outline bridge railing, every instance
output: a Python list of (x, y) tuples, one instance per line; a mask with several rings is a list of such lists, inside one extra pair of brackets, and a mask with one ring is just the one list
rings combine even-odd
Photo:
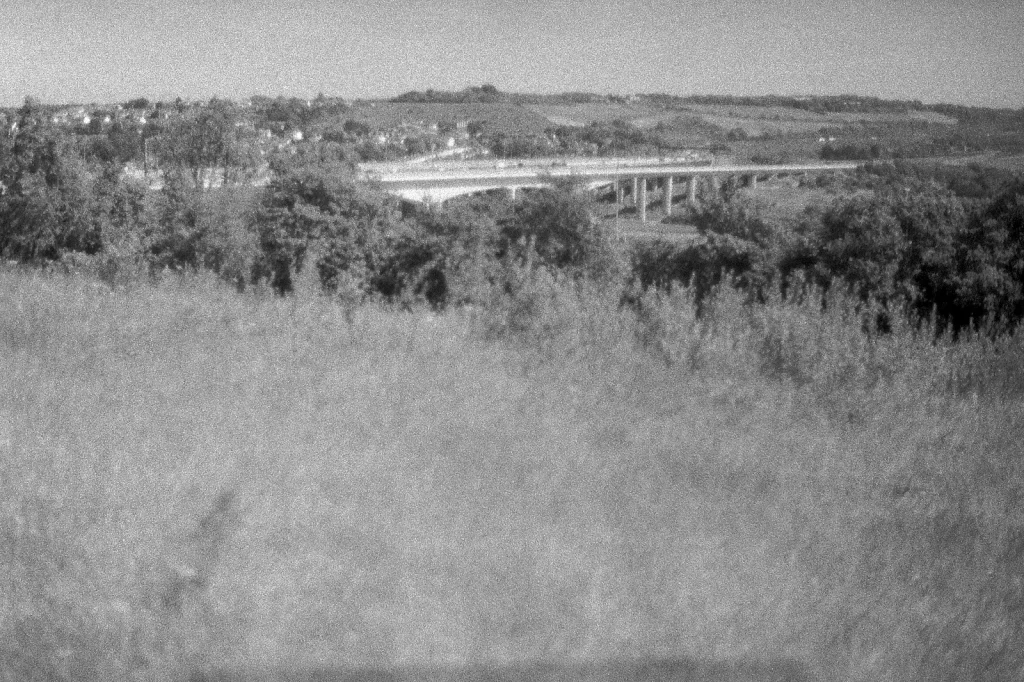
[(454, 170), (500, 170), (518, 168), (539, 170), (565, 168), (626, 168), (640, 166), (648, 166), (654, 163), (669, 165), (674, 164), (711, 164), (715, 160), (712, 156), (699, 152), (689, 152), (681, 155), (657, 157), (541, 157), (518, 159), (486, 159), (445, 162), (441, 161), (409, 163), (363, 163), (358, 166), (363, 172), (379, 175), (387, 175), (412, 171), (433, 170), (441, 171)]

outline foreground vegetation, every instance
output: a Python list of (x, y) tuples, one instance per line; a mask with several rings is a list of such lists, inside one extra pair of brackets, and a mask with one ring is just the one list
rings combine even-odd
[[(327, 670), (426, 678), (652, 679), (684, 674), (712, 679), (1017, 680), (1024, 665), (1022, 406), (1024, 391), (1024, 185), (1019, 177), (973, 169), (888, 165), (818, 181), (809, 190), (834, 200), (806, 211), (782, 212), (729, 185), (681, 213), (699, 232), (691, 244), (624, 244), (595, 215), (595, 198), (571, 185), (456, 201), (434, 212), (403, 204), (356, 180), (351, 165), (313, 151), (276, 156), (265, 188), (242, 182), (210, 188), (201, 159), (167, 167), (160, 191), (132, 180), (36, 118), (28, 102), (0, 153), (0, 373), (0, 658), (5, 680), (181, 680), (315, 677)], [(182, 149), (205, 137), (180, 130)]]
[[(618, 294), (594, 283), (572, 283), (538, 268), (518, 273), (522, 287), (475, 309), (397, 311), (375, 305), (348, 308), (320, 295), (239, 294), (210, 278), (167, 276), (155, 283), (111, 288), (93, 280), (14, 269), (0, 273), (0, 468), (0, 559), (5, 586), (0, 607), (0, 659), (7, 679), (197, 679), (226, 670), (314, 670), (418, 666), (497, 665), (512, 672), (536, 661), (565, 666), (613, 660), (680, 660), (753, 672), (744, 679), (917, 680), (1017, 680), (1024, 664), (1022, 467), (1024, 352), (1018, 337), (963, 336), (957, 340), (905, 324), (878, 335), (854, 302), (832, 295), (824, 312), (815, 297), (750, 306), (731, 288), (709, 295), (699, 316), (691, 289), (645, 296), (639, 313), (621, 306)], [(759, 679), (757, 661), (775, 661)]]

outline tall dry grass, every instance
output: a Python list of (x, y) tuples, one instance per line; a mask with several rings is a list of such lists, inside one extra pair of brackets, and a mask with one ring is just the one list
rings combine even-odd
[(748, 310), (737, 293), (723, 292), (700, 320), (686, 291), (644, 298), (638, 313), (619, 308), (617, 293), (537, 276), (488, 309), (438, 314), (340, 306), (310, 293), (288, 299), (229, 291), (201, 277), (115, 291), (84, 279), (2, 271), (0, 288), (0, 668), (8, 679), (198, 679), (215, 671), (550, 664), (669, 659), (710, 662), (790, 661), (767, 676), (838, 680), (1018, 680), (1024, 651), (1024, 542), (1020, 341), (945, 340), (931, 331), (897, 327), (890, 336), (865, 336), (857, 310), (837, 298), (827, 308), (776, 301)]

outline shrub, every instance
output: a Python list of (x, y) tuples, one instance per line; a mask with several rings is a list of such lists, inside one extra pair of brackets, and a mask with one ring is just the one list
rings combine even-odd
[(583, 191), (571, 185), (560, 185), (527, 194), (513, 212), (500, 219), (505, 253), (522, 253), (526, 250), (534, 250), (538, 263), (576, 275), (589, 277), (601, 281), (621, 280), (626, 274), (624, 256), (615, 241), (611, 229), (594, 218), (591, 198)]
[(705, 202), (693, 212), (691, 220), (696, 226), (701, 239), (686, 245), (657, 242), (634, 245), (631, 255), (634, 280), (644, 287), (672, 288), (672, 282), (691, 286), (699, 309), (706, 295), (723, 282), (729, 282), (746, 291), (753, 299), (763, 299), (770, 289), (784, 287), (787, 279), (795, 272), (813, 265), (806, 226), (801, 224), (780, 224), (765, 217), (758, 204), (737, 198), (727, 201), (718, 200)]
[(421, 211), (410, 217), (410, 228), (394, 247), (394, 256), (379, 277), (378, 289), (385, 294), (425, 299), (435, 306), (479, 303), (483, 301), (497, 276), (500, 235), (495, 217), (481, 205), (457, 205), (453, 208)]
[(1024, 181), (1019, 180), (1009, 186), (967, 221), (958, 237), (957, 250), (958, 272), (957, 290), (959, 322), (964, 323), (964, 316), (977, 321), (991, 316), (1001, 324), (1011, 326), (1024, 317)]
[(887, 203), (873, 197), (857, 197), (849, 201), (837, 204), (823, 214), (820, 234), (819, 271), (825, 278), (838, 277), (845, 279), (855, 286), (859, 294), (865, 298), (872, 297), (888, 300), (908, 293), (905, 282), (899, 276), (908, 243), (900, 224)]
[(1021, 185), (1012, 185), (983, 206), (967, 203), (947, 191), (922, 182), (913, 182), (891, 189), (876, 190), (874, 196), (860, 196), (835, 204), (822, 215), (821, 229), (816, 233), (816, 270), (824, 282), (834, 277), (847, 281), (864, 299), (873, 298), (885, 304), (904, 305), (920, 318), (936, 314), (939, 322), (960, 329), (989, 320), (993, 324), (1012, 326), (1024, 316), (1024, 247), (1021, 240)]
[(307, 264), (319, 268), (322, 285), (328, 290), (335, 290), (343, 273), (356, 274), (365, 279), (359, 286), (369, 293), (371, 287), (370, 274), (378, 271), (389, 258), (399, 226), (399, 215), (394, 201), (376, 190), (356, 182), (349, 166), (335, 165), (296, 167), (275, 177), (263, 197), (257, 218), (260, 242), (260, 254), (256, 266), (256, 279), (267, 279), (278, 293), (292, 290), (294, 275), (307, 265), (306, 256), (310, 245), (315, 242), (322, 244), (323, 255), (319, 262)]

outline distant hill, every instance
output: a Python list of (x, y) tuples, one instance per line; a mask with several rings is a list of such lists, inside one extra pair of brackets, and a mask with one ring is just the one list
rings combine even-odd
[(412, 100), (356, 103), (346, 115), (351, 119), (363, 122), (375, 129), (387, 129), (410, 123), (478, 122), (484, 132), (511, 135), (533, 135), (542, 134), (552, 125), (548, 119), (517, 104), (509, 102), (452, 102), (440, 101), (422, 102)]

